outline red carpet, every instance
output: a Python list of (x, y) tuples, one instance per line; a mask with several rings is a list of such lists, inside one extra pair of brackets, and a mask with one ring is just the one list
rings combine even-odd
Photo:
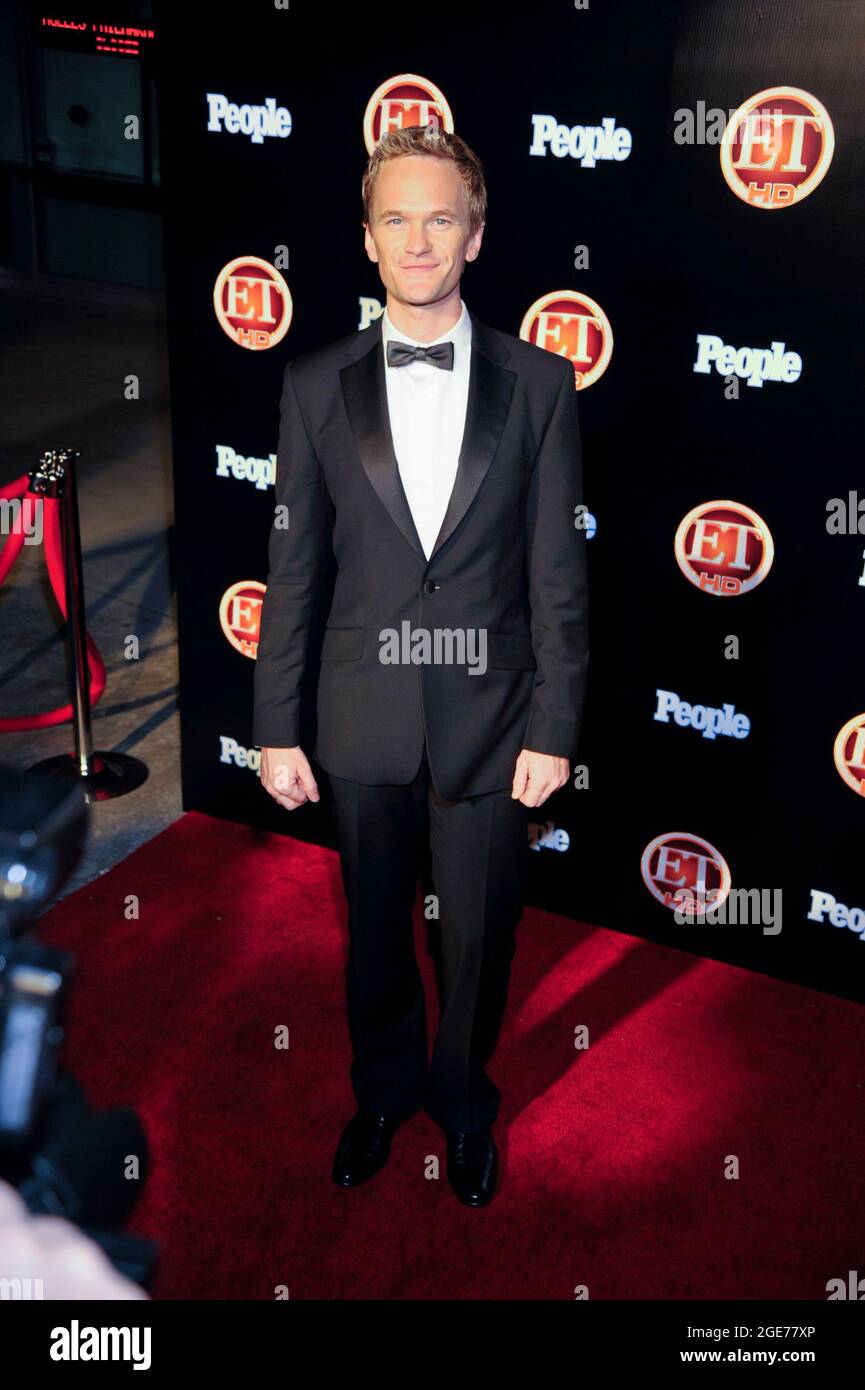
[[(446, 1183), (443, 1135), (422, 1112), (397, 1132), (389, 1165), (362, 1189), (341, 1191), (328, 1176), (338, 1134), (353, 1111), (343, 999), (346, 935), (337, 855), (328, 850), (192, 813), (41, 919), (41, 937), (76, 952), (78, 962), (65, 1058), (95, 1105), (135, 1104), (149, 1134), (154, 1166), (129, 1228), (159, 1240), (158, 1299), (271, 1299), (280, 1284), (296, 1299), (569, 1299), (585, 1284), (592, 1299), (826, 1299), (826, 1281), (862, 1265), (863, 1011), (858, 1005), (529, 909), (519, 929), (506, 1026), (490, 1071), (505, 1095), (496, 1134), (502, 1166), (499, 1193), (485, 1211), (462, 1208)], [(431, 1034), (438, 1003), (420, 915), (417, 940), (428, 991)], [(574, 1051), (574, 1029), (585, 1023), (591, 1033), (589, 1051)], [(290, 1028), (290, 1050), (274, 1049), (275, 1029)], [(429, 1154), (442, 1160), (439, 1180), (424, 1177)], [(125, 919), (125, 899), (140, 898), (140, 920)], [(728, 1154), (740, 1160), (739, 1180), (723, 1176)]]

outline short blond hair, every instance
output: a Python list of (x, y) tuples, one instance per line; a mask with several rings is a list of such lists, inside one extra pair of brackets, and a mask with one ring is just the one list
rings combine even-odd
[(440, 128), (433, 121), (425, 126), (411, 126), (387, 132), (379, 141), (369, 158), (362, 180), (363, 220), (368, 226), (371, 222), (372, 198), (378, 172), (385, 161), (411, 155), (426, 155), (451, 161), (456, 165), (464, 186), (469, 210), (469, 234), (473, 235), (486, 220), (487, 196), (483, 169), (479, 158), (461, 137)]

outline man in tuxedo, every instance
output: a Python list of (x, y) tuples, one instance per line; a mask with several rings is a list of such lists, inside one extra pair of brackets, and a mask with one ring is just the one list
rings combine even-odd
[[(321, 796), (299, 735), (300, 688), (311, 659), (319, 662), (314, 760), (329, 776), (349, 918), (348, 1015), (353, 1051), (351, 1078), (358, 1109), (339, 1140), (332, 1177), (352, 1187), (381, 1169), (399, 1123), (423, 1107), (446, 1132), (448, 1180), (466, 1206), (486, 1206), (496, 1189), (497, 1155), (491, 1132), (502, 1094), (484, 1071), (498, 1037), (523, 901), (529, 808), (538, 808), (567, 780), (581, 721), (588, 658), (585, 534), (580, 525), (581, 450), (572, 362), (480, 322), (459, 294), (464, 265), (479, 255), (487, 205), (482, 165), (464, 141), (431, 125), (389, 132), (371, 155), (362, 185), (366, 249), (387, 291), (385, 312), (373, 325), (287, 363), (284, 376), (276, 476), (276, 507), (255, 674), (253, 740), (261, 749), (261, 783), (289, 812)], [(423, 989), (415, 957), (412, 916), (424, 839), (428, 840), (441, 935), (444, 989), (440, 1022), (429, 1062)], [(333, 594), (318, 656), (310, 657), (317, 597), (327, 556), (335, 563)]]

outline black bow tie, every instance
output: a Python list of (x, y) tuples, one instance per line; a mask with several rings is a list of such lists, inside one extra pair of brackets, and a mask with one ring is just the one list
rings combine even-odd
[(454, 352), (454, 342), (450, 341), (429, 346), (412, 346), (397, 340), (390, 340), (387, 345), (387, 366), (402, 366), (414, 360), (429, 362), (438, 367), (448, 371), (453, 370)]

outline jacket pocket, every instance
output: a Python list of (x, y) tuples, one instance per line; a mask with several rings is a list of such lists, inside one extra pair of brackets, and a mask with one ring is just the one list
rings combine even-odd
[(360, 627), (345, 628), (327, 627), (324, 633), (321, 650), (321, 660), (353, 661), (361, 658), (364, 642), (364, 629)]
[(487, 636), (487, 666), (500, 669), (534, 670), (536, 665), (530, 633), (514, 634), (489, 632)]

